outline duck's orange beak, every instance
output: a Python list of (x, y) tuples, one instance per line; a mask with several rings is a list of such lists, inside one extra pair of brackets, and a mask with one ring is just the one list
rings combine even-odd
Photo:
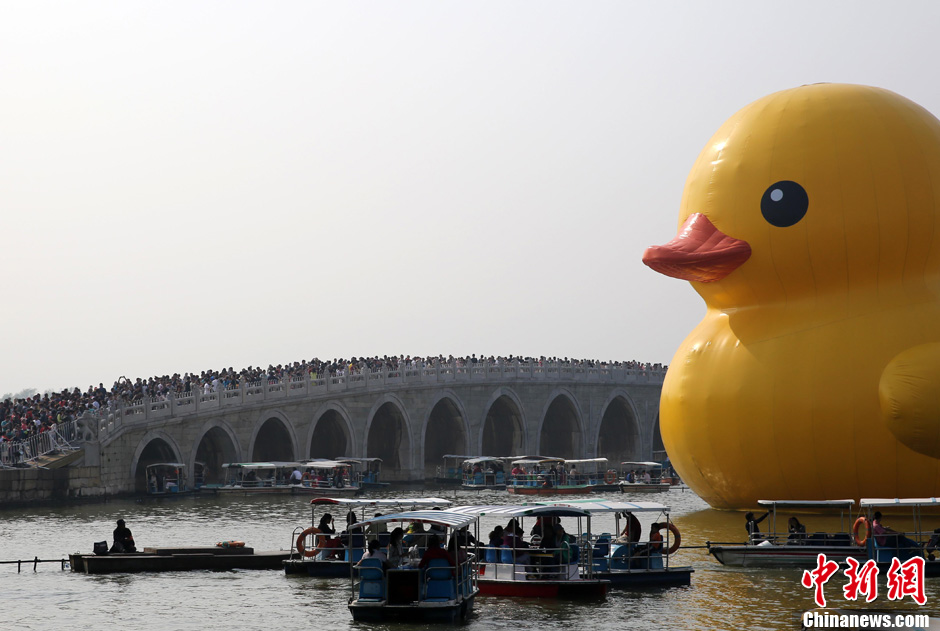
[(643, 262), (652, 269), (665, 275), (689, 281), (710, 282), (721, 280), (750, 258), (751, 248), (747, 242), (728, 236), (717, 229), (705, 215), (693, 212), (687, 219), (674, 239), (662, 246), (652, 246), (646, 249), (643, 256)]

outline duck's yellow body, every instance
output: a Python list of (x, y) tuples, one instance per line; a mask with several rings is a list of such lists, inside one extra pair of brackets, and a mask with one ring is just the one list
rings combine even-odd
[(648, 249), (643, 261), (660, 272), (690, 280), (707, 305), (705, 318), (682, 343), (669, 367), (661, 398), (660, 425), (665, 446), (683, 481), (716, 508), (753, 508), (757, 499), (827, 499), (940, 496), (940, 275), (940, 122), (923, 108), (891, 92), (866, 86), (819, 84), (779, 92), (750, 104), (725, 123), (701, 153), (686, 183), (679, 219), (680, 235), (668, 245)]

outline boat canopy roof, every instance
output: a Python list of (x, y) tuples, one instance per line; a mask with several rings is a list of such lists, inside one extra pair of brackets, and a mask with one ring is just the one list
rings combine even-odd
[(300, 467), (304, 465), (301, 462), (274, 461), (270, 462), (258, 462), (236, 463), (226, 463), (221, 466), (224, 468), (260, 469), (275, 469), (295, 467)]
[(474, 515), (460, 514), (442, 510), (421, 510), (419, 511), (410, 511), (386, 515), (358, 522), (356, 526), (365, 527), (375, 524), (398, 522), (423, 523), (440, 525), (454, 529), (460, 529), (476, 522), (478, 518)]
[(339, 505), (350, 508), (365, 507), (412, 507), (413, 509), (422, 508), (445, 507), (450, 506), (452, 502), (446, 499), (429, 497), (425, 498), (406, 498), (372, 499), (336, 498), (322, 497), (318, 497), (313, 499), (309, 502), (314, 505)]
[[(163, 467), (174, 468), (184, 468), (185, 464), (181, 463), (169, 462), (164, 463), (154, 463), (146, 466), (146, 469)], [(195, 463), (198, 464), (203, 464), (201, 463)]]
[(571, 505), (566, 506), (557, 505), (528, 504), (530, 505), (488, 505), (451, 507), (448, 512), (479, 516), (523, 517), (530, 516), (588, 516), (589, 512), (579, 507)]
[(473, 458), (473, 456), (467, 455), (446, 454), (441, 457), (444, 459), (459, 459), (463, 460), (471, 458)]
[(475, 464), (479, 463), (496, 461), (501, 462), (505, 459), (498, 457), (481, 456), (469, 458), (463, 461), (464, 464)]
[(860, 500), (860, 506), (864, 508), (871, 507), (896, 506), (935, 506), (940, 505), (940, 499), (934, 497), (929, 498), (864, 498)]
[(827, 508), (825, 507), (848, 509), (854, 505), (854, 500), (850, 499), (841, 499), (839, 500), (758, 500), (758, 504), (762, 506), (796, 508)]
[(646, 512), (657, 512), (668, 513), (670, 509), (668, 506), (654, 502), (635, 502), (613, 501), (579, 500), (571, 501), (549, 502), (535, 502), (535, 504), (544, 506), (565, 507), (572, 507), (581, 509), (591, 514), (629, 512), (633, 513)]
[(567, 464), (606, 464), (609, 460), (606, 458), (591, 458), (589, 459), (566, 459), (564, 462)]
[(634, 461), (636, 462), (628, 461), (619, 463), (622, 465), (638, 465), (646, 467), (662, 467), (661, 463), (650, 461)]
[(349, 467), (351, 463), (347, 461), (342, 461), (322, 459), (316, 459), (302, 463), (303, 468), (324, 469), (333, 469), (343, 467)]
[(544, 458), (524, 458), (511, 461), (513, 465), (527, 465), (538, 464), (561, 463), (565, 462), (563, 458), (553, 458), (548, 457)]

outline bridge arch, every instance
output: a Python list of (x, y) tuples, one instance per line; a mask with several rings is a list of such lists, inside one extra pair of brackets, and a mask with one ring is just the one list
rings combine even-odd
[(523, 405), (518, 395), (510, 388), (500, 387), (494, 391), (485, 407), (484, 418), (479, 435), (480, 455), (495, 456), (515, 456), (527, 453), (528, 445), (527, 425)]
[(412, 459), (413, 449), (410, 419), (407, 412), (407, 408), (399, 398), (387, 393), (376, 401), (369, 413), (364, 435), (363, 454), (367, 457), (377, 457), (383, 459), (383, 473), (387, 473), (387, 478), (396, 479), (412, 468)]
[(579, 458), (583, 453), (582, 437), (583, 433), (582, 415), (576, 398), (568, 389), (559, 388), (553, 391), (543, 412), (538, 434), (538, 453), (542, 455), (566, 458)]
[(195, 472), (195, 463), (200, 462), (204, 464), (204, 482), (210, 484), (216, 484), (225, 482), (225, 472), (221, 465), (230, 462), (238, 462), (242, 460), (241, 449), (237, 437), (229, 424), (222, 419), (215, 418), (208, 421), (202, 427), (194, 444), (192, 460), (188, 463), (191, 482), (192, 476)]
[(331, 401), (319, 407), (315, 413), (307, 436), (307, 458), (336, 458), (342, 456), (352, 457), (355, 448), (353, 438), (354, 434), (348, 410), (337, 401)]
[(635, 403), (624, 390), (614, 390), (604, 404), (602, 417), (597, 429), (595, 440), (595, 457), (607, 457), (611, 468), (618, 468), (619, 462), (640, 459), (643, 440), (637, 411)]
[(261, 419), (255, 426), (249, 445), (250, 461), (293, 461), (298, 453), (296, 436), (292, 425), (287, 416), (279, 410), (268, 410), (261, 415)]
[(146, 466), (161, 462), (183, 462), (180, 449), (176, 442), (169, 434), (162, 430), (152, 430), (147, 432), (139, 442), (132, 461), (131, 472), (135, 493), (147, 493)]
[(420, 442), (425, 478), (433, 477), (438, 467), (442, 465), (442, 455), (453, 453), (462, 454), (468, 453), (470, 440), (466, 412), (460, 399), (453, 391), (447, 389), (437, 395), (428, 408), (422, 428)]

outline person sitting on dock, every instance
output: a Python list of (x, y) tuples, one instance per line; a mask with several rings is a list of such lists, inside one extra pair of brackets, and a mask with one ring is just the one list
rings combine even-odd
[(136, 552), (136, 546), (131, 531), (127, 528), (123, 519), (118, 519), (116, 527), (113, 532), (113, 544), (109, 551), (120, 553), (125, 552), (129, 553)]
[(749, 538), (749, 543), (753, 543), (757, 544), (766, 540), (761, 534), (758, 524), (768, 517), (769, 511), (756, 520), (753, 512), (747, 512), (745, 516), (746, 520), (746, 528)]

